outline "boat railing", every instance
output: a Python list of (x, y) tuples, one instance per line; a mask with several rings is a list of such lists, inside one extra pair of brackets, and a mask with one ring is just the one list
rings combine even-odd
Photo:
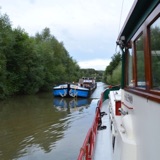
[[(99, 110), (97, 109), (96, 109), (96, 115), (94, 120), (92, 124), (92, 126), (89, 130), (85, 139), (83, 145), (80, 150), (79, 157), (78, 155), (78, 160), (92, 160), (93, 156), (93, 154), (96, 138), (97, 132), (97, 128), (99, 123), (99, 119), (101, 115), (100, 114)], [(98, 107), (101, 108), (103, 100), (103, 94), (102, 92), (101, 97), (98, 103), (98, 104), (97, 108), (99, 108)]]
[(97, 130), (99, 123), (99, 119), (101, 118), (101, 114), (100, 110), (102, 106), (103, 101), (107, 99), (108, 99), (108, 95), (111, 90), (117, 90), (121, 87), (119, 86), (109, 86), (101, 95), (100, 99), (97, 105), (96, 111), (96, 115), (92, 124), (91, 128), (89, 130), (85, 139), (82, 147), (81, 147), (79, 155), (77, 160), (92, 160), (93, 158), (93, 153), (97, 135)]

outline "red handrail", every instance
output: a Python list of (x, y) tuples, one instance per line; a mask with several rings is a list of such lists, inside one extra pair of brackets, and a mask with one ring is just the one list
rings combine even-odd
[[(92, 126), (89, 130), (87, 134), (82, 147), (81, 147), (79, 155), (77, 160), (92, 160), (93, 156), (93, 154), (96, 138), (97, 132), (98, 122), (100, 117), (100, 113), (97, 108), (96, 113)], [(103, 92), (102, 94), (97, 107), (99, 107), (99, 110), (102, 106), (103, 98)]]

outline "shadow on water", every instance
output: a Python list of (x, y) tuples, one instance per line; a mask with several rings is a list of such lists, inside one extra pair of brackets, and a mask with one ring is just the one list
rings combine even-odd
[(104, 83), (98, 83), (97, 88), (89, 99), (59, 99), (53, 98), (50, 93), (41, 94), (34, 96), (20, 96), (9, 99), (9, 100), (0, 102), (0, 159), (8, 160), (11, 159), (35, 160), (35, 159), (39, 160), (43, 159), (52, 160), (56, 159), (61, 160), (68, 160), (72, 160), (76, 159), (86, 134), (93, 120), (94, 115), (96, 106), (101, 93), (104, 88)]

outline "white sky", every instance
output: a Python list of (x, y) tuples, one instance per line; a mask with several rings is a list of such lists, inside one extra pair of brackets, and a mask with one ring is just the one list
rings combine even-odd
[[(116, 44), (116, 40), (120, 31), (119, 26), (122, 27), (125, 20), (132, 5), (134, 0), (0, 0), (1, 12), (2, 14), (6, 13), (9, 17), (12, 23), (12, 27), (14, 28), (19, 26), (25, 30), (29, 35), (35, 35), (35, 33), (40, 32), (46, 27), (50, 28), (51, 34), (55, 36), (60, 42), (63, 41), (65, 47), (69, 53), (72, 58), (77, 61), (81, 68), (93, 68), (97, 70), (104, 70), (109, 63), (112, 57), (115, 52)], [(122, 18), (120, 18), (121, 12), (121, 8), (123, 2)]]

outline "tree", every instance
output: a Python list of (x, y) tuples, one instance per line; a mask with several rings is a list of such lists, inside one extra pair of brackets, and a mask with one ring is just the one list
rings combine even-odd
[[(0, 80), (1, 78), (0, 85), (0, 99), (10, 95), (21, 94), (34, 94), (40, 91), (48, 90), (52, 89), (53, 85), (59, 83), (76, 81), (83, 76), (83, 72), (81, 72), (80, 68), (76, 61), (70, 56), (68, 52), (65, 48), (63, 42), (59, 42), (51, 33), (49, 28), (45, 28), (41, 33), (36, 33), (36, 35), (31, 37), (21, 28), (19, 27), (12, 29), (9, 19), (7, 15), (0, 15)], [(90, 76), (95, 74), (95, 70), (89, 69), (86, 74)]]
[(114, 71), (118, 66), (121, 60), (121, 54), (119, 53), (115, 54), (114, 54), (111, 59), (112, 59), (110, 63), (106, 68), (104, 74), (104, 81), (108, 83), (112, 83), (112, 76)]
[(12, 44), (14, 40), (12, 37), (12, 33), (11, 24), (9, 18), (6, 14), (2, 15), (1, 14), (0, 12), (0, 98), (4, 98), (5, 96), (9, 94), (7, 84), (6, 85), (7, 77), (7, 73), (6, 64), (7, 60), (6, 56), (10, 51), (11, 53)]

